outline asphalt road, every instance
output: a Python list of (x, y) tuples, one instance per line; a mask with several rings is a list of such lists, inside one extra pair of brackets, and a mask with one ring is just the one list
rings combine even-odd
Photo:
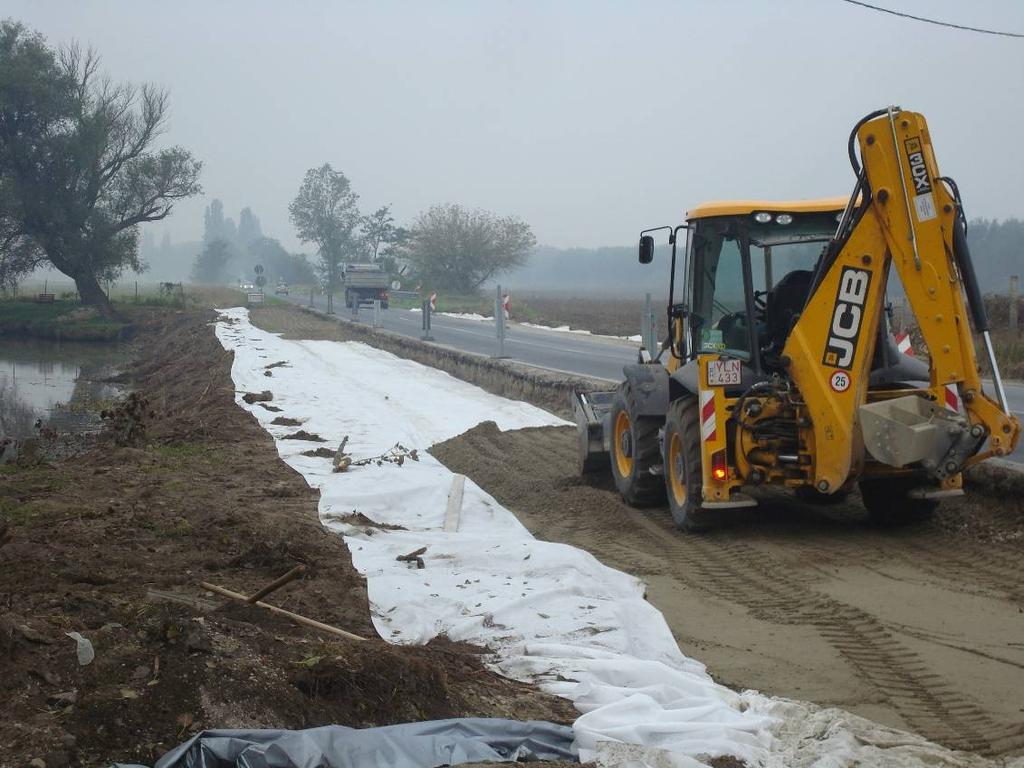
[[(515, 361), (551, 370), (608, 380), (611, 384), (622, 380), (622, 366), (636, 361), (638, 343), (604, 337), (529, 328), (513, 324), (506, 327), (504, 356)], [(472, 353), (493, 356), (498, 350), (493, 322), (455, 318), (436, 314), (432, 316), (431, 334), (435, 343)], [(412, 338), (422, 338), (422, 313), (394, 308), (381, 312), (381, 324), (384, 329)], [(1017, 417), (1024, 420), (1024, 383), (1006, 382), (1005, 386), (1010, 407)], [(368, 325), (372, 324), (372, 310), (365, 308), (359, 311), (357, 321)], [(1024, 439), (1009, 460), (1024, 464)], [(335, 310), (342, 319), (351, 319), (351, 310), (344, 309), (343, 302), (335, 302)], [(289, 300), (297, 304), (309, 306), (309, 297), (291, 296)], [(316, 296), (313, 305), (320, 310), (326, 309), (325, 297)]]
[[(538, 329), (509, 324), (506, 329), (503, 356), (519, 362), (551, 370), (609, 380), (610, 386), (622, 380), (622, 366), (636, 361), (639, 344), (625, 340)], [(432, 318), (431, 334), (435, 343), (472, 353), (491, 356), (499, 354), (493, 321), (469, 320), (434, 314)], [(386, 330), (412, 338), (422, 338), (422, 312), (393, 308), (381, 312), (381, 326)], [(368, 325), (372, 323), (373, 310), (365, 307), (359, 311), (358, 322)], [(335, 302), (335, 311), (341, 319), (351, 319), (351, 312), (340, 302)], [(309, 306), (309, 297), (291, 296), (293, 303)], [(314, 307), (325, 311), (326, 305), (323, 297), (315, 297)]]

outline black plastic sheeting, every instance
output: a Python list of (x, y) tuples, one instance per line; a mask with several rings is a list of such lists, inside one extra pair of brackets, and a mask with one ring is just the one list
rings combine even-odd
[[(410, 723), (373, 728), (357, 729), (335, 725), (303, 730), (206, 730), (162, 756), (153, 768), (428, 768), (474, 762), (507, 762), (521, 760), (577, 760), (571, 728), (547, 722), (481, 718), (466, 718)], [(116, 768), (143, 768), (126, 764), (115, 764)]]

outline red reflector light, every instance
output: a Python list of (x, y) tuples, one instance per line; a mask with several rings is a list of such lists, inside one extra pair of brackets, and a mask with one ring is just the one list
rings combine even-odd
[(728, 475), (728, 470), (726, 462), (726, 451), (723, 449), (715, 452), (712, 456), (712, 477), (717, 481), (724, 481)]

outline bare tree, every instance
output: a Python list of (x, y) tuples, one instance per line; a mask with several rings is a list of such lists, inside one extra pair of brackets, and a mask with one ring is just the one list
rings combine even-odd
[(389, 205), (385, 205), (368, 215), (362, 217), (361, 225), (363, 242), (369, 259), (377, 262), (381, 246), (393, 242), (396, 234), (396, 229)]

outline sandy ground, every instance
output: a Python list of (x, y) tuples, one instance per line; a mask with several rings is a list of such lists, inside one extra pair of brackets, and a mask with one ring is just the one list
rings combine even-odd
[(724, 521), (722, 527), (705, 535), (684, 535), (674, 529), (667, 508), (633, 509), (623, 504), (612, 488), (588, 486), (576, 476), (573, 428), (549, 428), (500, 433), (489, 423), (431, 449), (451, 470), (467, 474), (509, 508), (539, 537), (585, 547), (607, 564), (641, 576), (649, 585), (648, 598), (664, 612), (684, 652), (706, 663), (714, 677), (727, 685), (842, 707), (879, 722), (910, 730), (951, 747), (987, 754), (1017, 754), (1024, 750), (1024, 589), (1019, 565), (1024, 549), (1024, 519), (1019, 502), (981, 497), (946, 504), (934, 522), (909, 528), (880, 530), (866, 525), (856, 496), (839, 506), (811, 507), (781, 495), (762, 496), (760, 509)]

